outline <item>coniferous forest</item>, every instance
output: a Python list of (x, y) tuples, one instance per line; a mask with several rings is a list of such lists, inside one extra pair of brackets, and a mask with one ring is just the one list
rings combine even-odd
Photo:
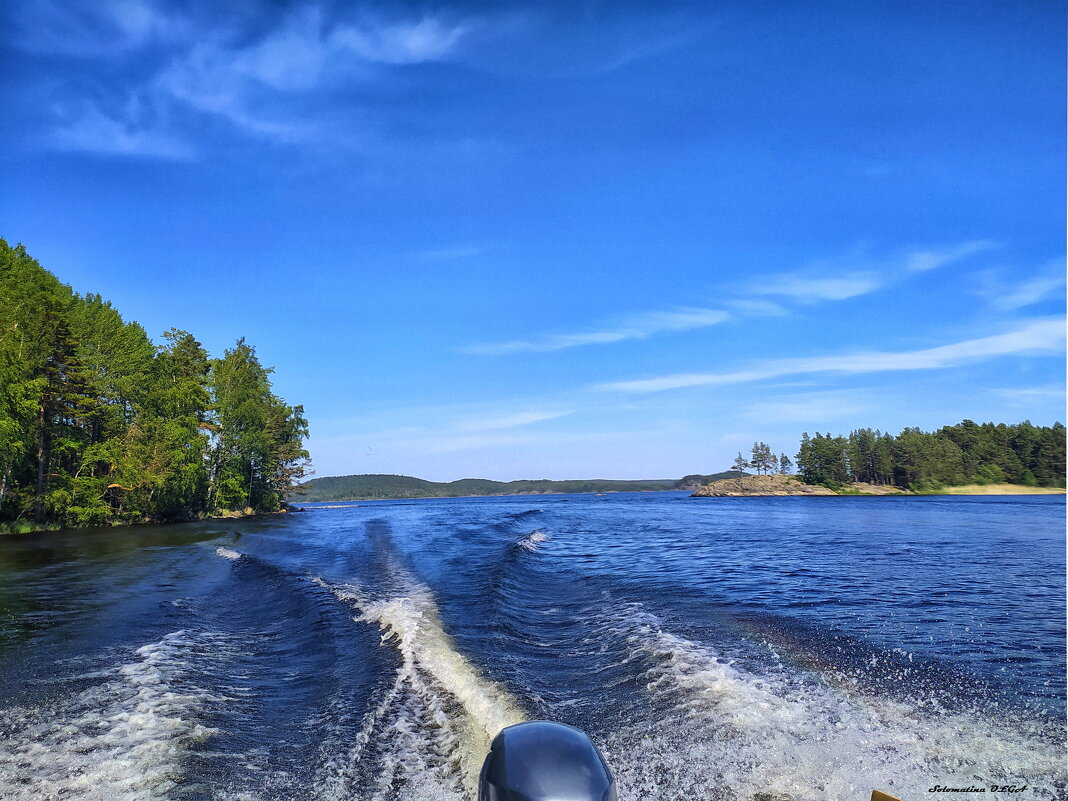
[(302, 406), (291, 406), (271, 391), (270, 370), (260, 363), (253, 347), (241, 339), (219, 358), (212, 358), (191, 333), (172, 329), (164, 334), (162, 346), (155, 346), (139, 323), (125, 321), (111, 303), (96, 294), (79, 295), (38, 264), (21, 245), (13, 248), (0, 238), (0, 531), (53, 526), (85, 526), (127, 522), (179, 520), (232, 512), (269, 512), (281, 509), (290, 490), (305, 475), (309, 456), (302, 443), (308, 432)]
[(934, 432), (925, 432), (917, 428), (906, 428), (897, 436), (871, 429), (857, 429), (847, 437), (828, 434), (803, 435), (797, 457), (798, 473), (804, 482), (834, 487), (856, 481), (922, 491), (957, 485), (1009, 483), (1028, 486), (1065, 487), (1066, 431), (1064, 425), (1036, 426), (1027, 421), (1012, 425), (963, 421), (956, 425), (946, 426)]

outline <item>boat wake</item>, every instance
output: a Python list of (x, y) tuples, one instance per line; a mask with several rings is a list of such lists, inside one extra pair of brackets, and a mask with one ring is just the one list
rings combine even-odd
[(799, 673), (782, 666), (756, 674), (708, 646), (669, 632), (654, 615), (631, 612), (628, 619), (616, 623), (615, 634), (627, 643), (626, 661), (642, 665), (644, 690), (656, 713), (633, 721), (608, 736), (607, 750), (620, 787), (620, 797), (731, 799), (784, 796), (795, 801), (865, 797), (876, 787), (906, 798), (919, 797), (935, 785), (959, 787), (1004, 784), (1029, 785), (1032, 798), (1062, 798), (1065, 786), (1063, 751), (1048, 723), (993, 710), (965, 712), (947, 710), (934, 700), (919, 698), (908, 703), (867, 696), (848, 688), (832, 686), (822, 675)]
[(223, 635), (206, 633), (194, 634), (181, 630), (135, 650), (136, 659), (106, 672), (74, 679), (106, 678), (105, 682), (58, 702), (37, 708), (9, 708), (0, 710), (0, 798), (30, 801), (45, 799), (74, 798), (90, 801), (150, 801), (173, 798), (182, 778), (182, 760), (189, 750), (217, 733), (199, 722), (207, 709), (227, 699), (197, 687), (190, 677), (190, 663), (208, 653), (226, 651), (231, 645)]
[(279, 559), (219, 547), (209, 555), (214, 592), (168, 605), (164, 636), (88, 673), (55, 679), (58, 695), (48, 703), (0, 709), (0, 799), (77, 799), (88, 801), (267, 800), (469, 801), (475, 797), (479, 769), (494, 735), (531, 714), (583, 727), (602, 749), (616, 778), (620, 801), (654, 798), (666, 801), (809, 801), (866, 798), (874, 787), (916, 800), (936, 786), (1028, 785), (1027, 798), (1041, 801), (1067, 797), (1062, 722), (1015, 708), (981, 688), (939, 694), (931, 672), (900, 660), (868, 665), (864, 651), (843, 656), (777, 618), (761, 628), (734, 615), (575, 572), (567, 530), (555, 525), (532, 531), (531, 510), (469, 547), (477, 559), (447, 565), (454, 572), (436, 597), (382, 525), (369, 526), (366, 540), (348, 539), (332, 560)]
[(354, 620), (379, 626), (383, 643), (394, 647), (400, 660), (391, 684), (382, 690), (362, 722), (358, 732), (345, 749), (327, 756), (318, 782), (325, 798), (363, 797), (417, 799), (469, 799), (474, 793), (481, 764), (492, 738), (503, 728), (526, 719), (520, 704), (500, 685), (488, 679), (460, 652), (443, 627), (431, 591), (395, 564), (390, 574), (397, 587), (384, 598), (371, 598), (356, 585), (332, 585), (318, 578), (312, 579), (355, 610)]
[(548, 536), (540, 530), (536, 530), (519, 540), (516, 544), (516, 548), (529, 552), (536, 552), (540, 544), (548, 540)]

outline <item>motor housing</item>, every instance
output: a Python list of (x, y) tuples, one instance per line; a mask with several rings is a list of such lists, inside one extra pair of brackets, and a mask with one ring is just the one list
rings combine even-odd
[(546, 721), (533, 721), (506, 727), (494, 738), (480, 774), (478, 801), (616, 801), (615, 784), (605, 760), (586, 734), (570, 726)]

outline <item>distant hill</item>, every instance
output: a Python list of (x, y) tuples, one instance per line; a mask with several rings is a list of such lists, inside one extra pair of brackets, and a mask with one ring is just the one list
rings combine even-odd
[(583, 479), (557, 481), (545, 479), (502, 482), (485, 479), (466, 478), (446, 483), (429, 481), (409, 476), (370, 474), (315, 478), (301, 485), (299, 495), (293, 496), (292, 500), (306, 502), (448, 497), (515, 495), (520, 494), (632, 492), (639, 491), (691, 490), (722, 478), (733, 478), (746, 474), (733, 471), (708, 475), (693, 475), (680, 479), (623, 480)]

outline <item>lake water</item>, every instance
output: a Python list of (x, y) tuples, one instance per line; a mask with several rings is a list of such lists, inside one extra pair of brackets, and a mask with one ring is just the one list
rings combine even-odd
[(470, 799), (490, 737), (503, 726), (525, 719), (549, 719), (579, 726), (601, 747), (617, 780), (621, 799), (709, 799), (866, 799), (873, 787), (916, 800), (936, 786), (1028, 785), (1023, 793), (986, 793), (983, 798), (1065, 798), (1065, 506), (1063, 497), (774, 498), (699, 499), (668, 493), (375, 502), (258, 519), (0, 538), (0, 799), (384, 799)]

